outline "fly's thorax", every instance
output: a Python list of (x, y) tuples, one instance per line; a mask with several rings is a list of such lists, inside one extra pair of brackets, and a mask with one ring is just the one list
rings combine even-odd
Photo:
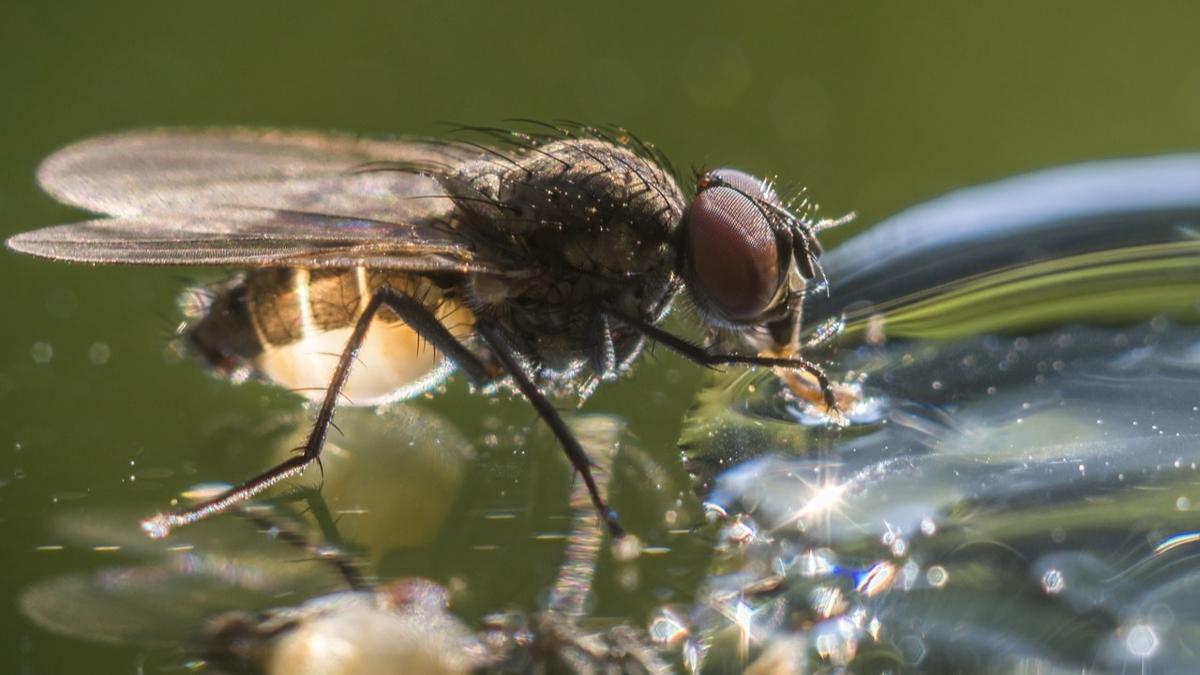
[(567, 368), (589, 351), (589, 325), (600, 308), (613, 307), (653, 322), (663, 314), (676, 285), (677, 251), (674, 234), (682, 214), (684, 200), (675, 178), (653, 158), (623, 145), (602, 140), (571, 138), (544, 143), (534, 148), (515, 148), (466, 165), (442, 180), (449, 193), (457, 197), (465, 225), (507, 248), (525, 274), (520, 280), (496, 281), (478, 276), (467, 285), (472, 307), (482, 316), (500, 320), (531, 343), (539, 361)]
[[(271, 268), (252, 271), (237, 280), (217, 289), (203, 314), (184, 330), (190, 348), (222, 375), (255, 374), (315, 400), (323, 397), (339, 358), (360, 315), (375, 291), (385, 286), (421, 300), (456, 334), (467, 336), (473, 325), (473, 316), (452, 293), (425, 276), (363, 269), (320, 269)], [(386, 307), (375, 316), (354, 364), (344, 393), (351, 404), (372, 405), (420, 394), (444, 379), (451, 367), (428, 345)]]
[(595, 139), (565, 139), (468, 163), (443, 179), (448, 192), (459, 199), (458, 206), (471, 226), (527, 256), (530, 263), (613, 276), (656, 273), (674, 264), (673, 236), (683, 210), (684, 198), (674, 177), (654, 160), (621, 145)]

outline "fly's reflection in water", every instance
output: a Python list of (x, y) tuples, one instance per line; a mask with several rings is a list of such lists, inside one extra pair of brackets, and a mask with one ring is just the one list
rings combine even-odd
[[(186, 547), (142, 538), (127, 516), (93, 511), (68, 515), (57, 522), (58, 537), (70, 544), (119, 548), (142, 563), (44, 580), (23, 592), (19, 605), (27, 618), (52, 631), (89, 640), (148, 648), (151, 667), (162, 655), (173, 666), (186, 657), (222, 672), (304, 673), (477, 672), (482, 669), (510, 672), (669, 672), (646, 632), (620, 621), (589, 616), (594, 575), (606, 531), (581, 480), (570, 496), (572, 517), (564, 532), (564, 560), (535, 611), (490, 608), (477, 622), (458, 617), (461, 601), (489, 593), (470, 582), (445, 584), (410, 576), (386, 582), (377, 582), (378, 560), (391, 550), (426, 544), (427, 526), (403, 515), (384, 491), (390, 482), (375, 467), (382, 460), (385, 471), (417, 468), (411, 488), (439, 506), (447, 504), (459, 486), (457, 469), (465, 443), (434, 416), (402, 406), (387, 406), (381, 414), (352, 414), (345, 418), (346, 439), (334, 454), (349, 485), (330, 484), (293, 505), (286, 499), (234, 509), (249, 524), (230, 519), (195, 528)], [(620, 422), (610, 416), (574, 417), (570, 426), (595, 460), (596, 485), (607, 495), (609, 472), (618, 452), (623, 460), (643, 459)], [(363, 512), (331, 523), (324, 513), (339, 514), (338, 502), (357, 504)], [(395, 435), (410, 446), (404, 454), (394, 452)], [(435, 522), (446, 514), (425, 514)]]
[[(821, 279), (816, 233), (841, 221), (820, 221), (780, 199), (769, 182), (729, 168), (703, 172), (688, 198), (662, 154), (626, 133), (567, 126), (537, 134), (501, 133), (491, 146), (460, 142), (366, 140), (330, 134), (268, 130), (161, 130), (102, 137), (70, 146), (45, 160), (38, 174), (40, 184), (57, 199), (108, 217), (21, 234), (7, 241), (12, 250), (56, 260), (110, 264), (234, 266), (249, 270), (200, 307), (185, 332), (186, 342), (220, 373), (261, 376), (308, 395), (319, 404), (315, 424), (299, 452), (268, 471), (186, 510), (160, 514), (143, 522), (146, 533), (163, 538), (174, 528), (226, 510), (317, 462), (339, 403), (374, 404), (413, 396), (445, 378), (453, 365), (478, 389), (512, 388), (525, 396), (558, 439), (614, 537), (623, 534), (617, 518), (596, 489), (585, 453), (549, 400), (551, 395), (587, 395), (598, 383), (628, 372), (648, 337), (703, 365), (741, 363), (788, 370), (793, 391), (836, 421), (840, 396), (818, 365), (799, 356), (800, 314), (808, 283)], [(684, 288), (718, 341), (711, 350), (657, 327)], [(726, 338), (738, 338), (749, 353), (726, 352)]]

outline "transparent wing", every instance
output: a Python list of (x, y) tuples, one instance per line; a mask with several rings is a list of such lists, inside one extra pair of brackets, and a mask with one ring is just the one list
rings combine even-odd
[(449, 143), (416, 140), (382, 141), (322, 132), (234, 129), (170, 129), (137, 131), (86, 140), (64, 148), (47, 158), (38, 170), (38, 180), (43, 189), (62, 202), (99, 213), (126, 217), (151, 211), (195, 212), (213, 207), (247, 206), (315, 212), (391, 222), (446, 208), (445, 199), (411, 200), (405, 197), (444, 194), (433, 181), (407, 173), (391, 172), (356, 174), (355, 170), (372, 163), (385, 162), (434, 168), (449, 168), (478, 155), (479, 150)]
[(227, 208), (188, 214), (158, 213), (93, 220), (41, 229), (12, 237), (7, 243), (12, 250), (61, 261), (111, 264), (342, 267), (361, 265), (380, 268), (431, 271), (500, 272), (497, 266), (477, 260), (469, 241), (445, 231), (435, 222), (386, 222), (273, 209)]
[(136, 513), (91, 510), (69, 514), (57, 520), (53, 529), (72, 549), (100, 545), (140, 560), (135, 564), (110, 567), (86, 574), (73, 574), (45, 579), (23, 590), (18, 600), (20, 611), (31, 621), (56, 633), (105, 643), (166, 646), (179, 645), (195, 639), (206, 622), (224, 611), (262, 609), (277, 606), (289, 593), (301, 597), (343, 589), (340, 580), (329, 565), (261, 534), (250, 524), (236, 521), (198, 533), (186, 544), (150, 542), (139, 532)]
[(499, 271), (477, 259), (469, 241), (446, 226), (454, 205), (435, 179), (410, 171), (360, 171), (365, 165), (382, 164), (444, 171), (477, 155), (479, 151), (459, 145), (426, 141), (378, 141), (324, 133), (237, 129), (194, 130), (168, 129), (106, 136), (72, 145), (46, 159), (37, 175), (42, 187), (62, 202), (113, 216), (29, 232), (8, 240), (13, 250), (54, 259), (89, 263), (342, 266), (362, 264), (397, 269)]
[[(131, 566), (108, 568), (94, 574), (68, 575), (45, 580), (25, 590), (19, 598), (19, 606), (26, 618), (44, 628), (62, 635), (109, 644), (130, 644), (148, 646), (171, 646), (183, 644), (199, 635), (205, 621), (223, 612), (255, 606), (244, 589), (209, 578), (186, 574), (167, 566)], [(259, 607), (269, 607), (269, 600), (256, 595)]]

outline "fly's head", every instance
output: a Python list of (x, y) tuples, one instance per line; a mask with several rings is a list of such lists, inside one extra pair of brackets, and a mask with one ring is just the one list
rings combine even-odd
[(818, 231), (849, 220), (812, 221), (791, 211), (775, 192), (770, 182), (734, 169), (721, 168), (703, 173), (698, 179), (695, 197), (685, 212), (679, 231), (682, 252), (680, 272), (692, 299), (712, 327), (747, 334), (762, 350), (785, 355), (795, 351), (804, 292), (809, 282), (820, 278)]

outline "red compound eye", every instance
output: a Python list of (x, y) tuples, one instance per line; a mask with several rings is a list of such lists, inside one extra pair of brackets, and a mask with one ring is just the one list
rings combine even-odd
[(763, 211), (754, 199), (773, 200), (773, 195), (765, 190), (762, 182), (744, 173), (731, 170), (717, 170), (705, 177), (712, 187), (703, 187), (690, 205), (686, 220), (686, 253), (691, 272), (690, 285), (702, 304), (715, 310), (728, 320), (737, 322), (752, 321), (767, 311), (777, 296), (781, 281), (779, 271), (779, 253), (775, 235)]

